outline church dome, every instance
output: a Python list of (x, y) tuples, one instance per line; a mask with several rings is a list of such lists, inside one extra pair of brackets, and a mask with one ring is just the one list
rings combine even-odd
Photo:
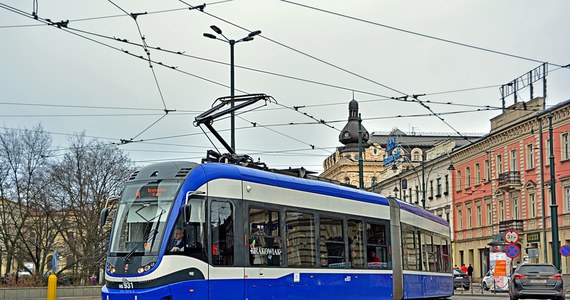
[[(347, 123), (341, 131), (339, 135), (339, 140), (342, 144), (347, 145), (354, 144), (358, 144), (359, 126), (359, 122), (358, 103), (355, 99), (349, 102), (349, 115)], [(362, 141), (363, 145), (366, 144), (369, 138), (369, 133), (361, 123), (362, 137)]]

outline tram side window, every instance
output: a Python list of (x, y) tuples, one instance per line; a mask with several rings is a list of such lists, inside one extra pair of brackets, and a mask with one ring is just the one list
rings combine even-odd
[(435, 251), (434, 252), (433, 237), (429, 234), (422, 231), (422, 251), (423, 251), (422, 255), (423, 269), (425, 271), (437, 271), (436, 267), (437, 263), (437, 259)]
[(315, 223), (313, 214), (293, 211), (286, 211), (286, 221), (287, 259), (288, 267), (313, 267), (316, 265), (315, 252)]
[(349, 258), (351, 263), (351, 268), (363, 268), (365, 263), (364, 245), (363, 236), (363, 225), (362, 221), (358, 220), (348, 220), (348, 233), (350, 254)]
[(367, 268), (391, 269), (391, 256), (389, 252), (388, 242), (386, 231), (386, 224), (371, 223), (367, 223), (366, 227), (367, 233)]
[(419, 245), (417, 244), (418, 238), (418, 233), (413, 227), (408, 225), (402, 224), (402, 250), (403, 268), (406, 270), (420, 270), (420, 260)]
[(345, 257), (345, 247), (343, 231), (343, 221), (339, 219), (324, 217), (320, 217), (320, 250), (321, 266), (332, 268), (346, 268)]
[(442, 242), (442, 238), (438, 235), (434, 234), (432, 237), (433, 245), (432, 244), (433, 249), (433, 253), (435, 262), (434, 263), (434, 271), (439, 272), (440, 272), (444, 271), (444, 269), (442, 257), (442, 245), (441, 247)]
[(230, 202), (212, 201), (210, 209), (210, 221), (212, 241), (212, 261), (214, 265), (233, 265), (234, 261), (234, 227), (233, 206)]
[(450, 243), (451, 245), (449, 238), (442, 238), (442, 246), (441, 244), (442, 250), (442, 263), (443, 267), (442, 271), (445, 272), (451, 272), (451, 265), (450, 250), (451, 248)]
[(192, 207), (190, 219), (188, 223), (184, 223), (182, 212), (180, 211), (173, 228), (166, 250), (166, 254), (179, 255), (186, 255), (194, 257), (207, 262), (206, 246), (205, 248), (206, 242), (204, 233), (206, 224), (205, 215), (205, 199), (200, 199), (192, 198), (190, 202)]
[(250, 256), (250, 265), (271, 266), (278, 266), (282, 265), (282, 245), (280, 231), (280, 226), (279, 211), (272, 210), (252, 208), (249, 210), (250, 240), (249, 248)]

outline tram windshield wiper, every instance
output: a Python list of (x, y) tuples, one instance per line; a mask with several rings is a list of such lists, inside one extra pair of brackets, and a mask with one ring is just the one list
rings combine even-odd
[(149, 238), (150, 240), (152, 237), (154, 242), (154, 238), (158, 232), (158, 229), (154, 229), (144, 236), (142, 240), (137, 243), (133, 248), (123, 259), (125, 262), (129, 260), (130, 258), (143, 243), (148, 242)]

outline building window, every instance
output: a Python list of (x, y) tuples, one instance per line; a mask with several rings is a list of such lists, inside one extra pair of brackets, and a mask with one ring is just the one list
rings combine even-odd
[(570, 159), (570, 153), (569, 138), (569, 134), (570, 133), (566, 132), (562, 134), (561, 139), (561, 154), (562, 160), (566, 160)]
[(528, 194), (529, 198), (529, 217), (532, 218), (536, 217), (536, 204), (535, 195), (534, 193), (530, 193)]
[(518, 220), (520, 217), (519, 198), (517, 197), (513, 197), (513, 219)]
[(472, 211), (471, 207), (468, 207), (466, 211), (467, 211), (466, 220), (467, 221), (466, 228), (468, 229), (472, 228)]
[(510, 151), (511, 164), (510, 169), (512, 171), (516, 171), (518, 170), (517, 163), (517, 153), (515, 149), (514, 149)]
[(416, 151), (413, 155), (413, 161), (419, 161), (420, 159), (419, 153), (417, 152)]
[(565, 188), (564, 186), (565, 197), (567, 212), (570, 212), (570, 186), (566, 186)]
[(492, 207), (490, 202), (489, 200), (486, 204), (486, 224), (487, 226), (492, 225)]
[(438, 177), (437, 180), (437, 192), (436, 197), (440, 197), (442, 193), (441, 177)]
[(466, 188), (470, 188), (471, 186), (471, 172), (470, 167), (466, 167)]
[(476, 207), (476, 226), (479, 227), (482, 225), (482, 215), (481, 206), (479, 203)]
[(434, 196), (433, 180), (430, 180), (430, 200), (432, 200)]
[(545, 157), (546, 157), (544, 165), (549, 166), (550, 162), (550, 159), (547, 158), (550, 156), (550, 142), (548, 138), (546, 138), (545, 141), (545, 148), (544, 146), (545, 152)]
[(490, 169), (489, 160), (485, 160), (484, 163), (484, 172), (485, 180), (487, 183), (490, 179)]
[(462, 182), (461, 172), (459, 169), (456, 174), (456, 190), (459, 191), (462, 189), (462, 185), (461, 180)]
[(350, 178), (349, 177), (345, 177), (344, 182), (345, 184), (350, 185)]
[(419, 193), (419, 188), (417, 185), (415, 189), (416, 197), (416, 203), (419, 203), (420, 198)]
[(502, 163), (503, 165), (502, 157), (501, 155), (497, 155), (497, 164), (496, 168), (497, 172), (497, 176), (502, 173), (503, 173), (503, 167)]
[(371, 179), (371, 185), (374, 186), (377, 184), (377, 177), (373, 176)]
[(449, 194), (449, 175), (445, 175), (445, 193), (446, 195)]
[(462, 215), (462, 211), (458, 206), (457, 211), (457, 228), (458, 230), (462, 230), (463, 228), (462, 223), (463, 219)]
[(480, 176), (480, 165), (481, 164), (477, 163), (475, 165), (475, 171), (474, 178), (475, 182), (474, 183), (475, 185), (479, 185), (481, 181)]
[(531, 169), (534, 168), (534, 163), (535, 165), (534, 158), (534, 149), (533, 144), (529, 144), (526, 146), (527, 150), (527, 154), (526, 156), (527, 160), (526, 165), (527, 163), (527, 169)]
[(504, 219), (504, 205), (503, 200), (499, 200), (498, 203), (498, 208), (499, 222), (503, 221)]

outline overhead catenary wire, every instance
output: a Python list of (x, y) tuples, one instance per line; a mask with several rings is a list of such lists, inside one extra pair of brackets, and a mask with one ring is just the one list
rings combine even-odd
[(111, 0), (108, 0), (108, 2), (115, 6), (126, 14), (131, 16), (136, 26), (143, 45), (141, 46), (146, 54), (149, 67), (151, 71), (161, 100), (164, 107), (164, 115), (158, 119), (149, 126), (129, 140), (132, 141), (137, 138), (156, 124), (169, 114), (169, 112), (172, 112), (173, 110), (168, 109), (163, 95), (162, 90), (155, 71), (153, 65), (151, 58), (151, 53), (146, 42), (146, 38), (143, 34), (137, 19), (138, 16), (144, 15), (147, 13), (129, 13)]
[(429, 102), (428, 100), (427, 102)]
[[(287, 75), (240, 66), (236, 66), (236, 67), (248, 70), (282, 77), (321, 85), (345, 90), (349, 90), (363, 94), (374, 95), (388, 98), (399, 101), (407, 101), (397, 97), (390, 97), (366, 91), (358, 90), (348, 87), (344, 87), (305, 79)], [(180, 51), (175, 51), (164, 49), (160, 47), (152, 47), (145, 44), (140, 44), (128, 41), (129, 40), (113, 37), (111, 37), (77, 29), (67, 26), (66, 29), (77, 31), (86, 34), (94, 35), (95, 36), (122, 42), (141, 47), (145, 47), (169, 53), (172, 53), (188, 57), (226, 65), (229, 65), (227, 63), (209, 59), (194, 56), (186, 54)], [(441, 92), (427, 93), (424, 95), (435, 95), (439, 94), (483, 89), (500, 86), (489, 86), (472, 88)], [(192, 74), (188, 73), (177, 68), (165, 65), (160, 62), (157, 63), (188, 75), (219, 85), (226, 87), (226, 85), (216, 82), (212, 82), (211, 80)], [(436, 103), (443, 103), (453, 105), (479, 107), (492, 107), (488, 105), (481, 106), (448, 102), (443, 102), (429, 101), (427, 102)], [(121, 49), (125, 53), (130, 54), (129, 52)], [(243, 91), (238, 89), (239, 92), (246, 93)], [(136, 57), (140, 58), (142, 57), (138, 56)], [(554, 70), (561, 69), (559, 68)]]
[[(376, 22), (359, 18), (336, 12), (331, 11), (316, 7), (287, 0), (280, 0), (282, 2), (295, 5), (309, 9), (345, 18), (369, 24), (414, 35), (443, 42), (457, 45), (491, 53), (500, 55), (519, 59), (529, 61), (540, 63), (546, 63), (548, 62), (540, 60), (513, 54), (491, 49), (468, 44), (430, 35), (417, 32), (383, 24)], [(568, 68), (568, 66), (564, 66), (560, 64), (552, 63), (548, 63), (553, 66), (562, 67)]]

